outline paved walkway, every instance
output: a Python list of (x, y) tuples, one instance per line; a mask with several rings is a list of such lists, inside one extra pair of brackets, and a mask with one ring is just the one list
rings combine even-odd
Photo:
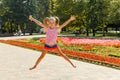
[(17, 36), (5, 37), (0, 37), (0, 40), (4, 40), (11, 39), (16, 39), (21, 38), (19, 39), (23, 38), (27, 38), (38, 37), (45, 37), (45, 35), (32, 35), (30, 36)]
[[(76, 67), (78, 68), (74, 68), (62, 58), (61, 57), (49, 54), (47, 54), (43, 60), (37, 68), (31, 71), (30, 72), (29, 67), (33, 66), (34, 63), (41, 53), (42, 52), (32, 50), (19, 47), (13, 46), (8, 44), (0, 43), (0, 80), (120, 80), (119, 78), (120, 76), (120, 70), (118, 70), (102, 66), (92, 64), (79, 61), (73, 60), (71, 61), (78, 66)], [(9, 39), (11, 38), (7, 38), (5, 39)], [(0, 39), (4, 39), (2, 38), (0, 38)]]

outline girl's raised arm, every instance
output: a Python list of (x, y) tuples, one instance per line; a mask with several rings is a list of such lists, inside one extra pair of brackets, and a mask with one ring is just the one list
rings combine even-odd
[(31, 16), (33, 15), (30, 15), (29, 17), (29, 21), (30, 20), (34, 22), (40, 26), (43, 27), (47, 27), (45, 25), (36, 19)]
[(71, 22), (71, 21), (75, 20), (75, 16), (74, 15), (70, 15), (72, 16), (65, 22), (61, 25), (58, 27), (61, 29)]

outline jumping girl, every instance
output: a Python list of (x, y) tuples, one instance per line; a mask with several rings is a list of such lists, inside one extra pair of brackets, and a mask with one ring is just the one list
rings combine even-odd
[(59, 54), (61, 56), (67, 61), (75, 68), (77, 67), (69, 60), (69, 59), (61, 50), (56, 41), (57, 40), (57, 36), (60, 30), (72, 21), (75, 20), (75, 16), (71, 16), (68, 20), (61, 25), (59, 25), (59, 18), (57, 17), (46, 17), (43, 21), (43, 23), (42, 23), (34, 18), (33, 18), (31, 14), (29, 17), (29, 21), (30, 20), (34, 22), (40, 26), (43, 27), (46, 34), (46, 37), (45, 42), (44, 49), (42, 53), (38, 59), (37, 60), (35, 64), (31, 69), (30, 67), (30, 70), (35, 69), (37, 66), (41, 61), (44, 57), (48, 51), (53, 50)]

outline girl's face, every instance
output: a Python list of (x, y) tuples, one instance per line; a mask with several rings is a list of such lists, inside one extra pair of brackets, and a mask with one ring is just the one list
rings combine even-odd
[(55, 28), (56, 24), (55, 20), (49, 20), (48, 25), (50, 28)]

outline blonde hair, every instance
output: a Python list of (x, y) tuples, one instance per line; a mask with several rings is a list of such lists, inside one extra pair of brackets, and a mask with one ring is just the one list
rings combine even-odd
[(49, 17), (49, 21), (50, 20), (56, 21), (55, 17), (51, 17), (53, 16)]
[(49, 21), (49, 17), (45, 17), (43, 21), (43, 23), (46, 27), (47, 26)]
[[(59, 27), (60, 19), (56, 16), (53, 17), (57, 20), (56, 21), (55, 24), (56, 22), (56, 27)], [(61, 31), (61, 29), (59, 29), (58, 32), (59, 34)]]
[(52, 16), (54, 17), (50, 17), (49, 20), (51, 20), (55, 21), (56, 25), (59, 25), (59, 21), (60, 21), (58, 17), (56, 16)]
[(59, 19), (56, 15), (54, 18), (56, 19), (56, 25), (59, 25), (60, 20)]
[(53, 17), (53, 16), (49, 17), (45, 17), (43, 21), (43, 24), (46, 26), (48, 26), (49, 21), (51, 20), (55, 21), (55, 25), (58, 27), (59, 26), (59, 22), (60, 22), (59, 18), (56, 16)]

